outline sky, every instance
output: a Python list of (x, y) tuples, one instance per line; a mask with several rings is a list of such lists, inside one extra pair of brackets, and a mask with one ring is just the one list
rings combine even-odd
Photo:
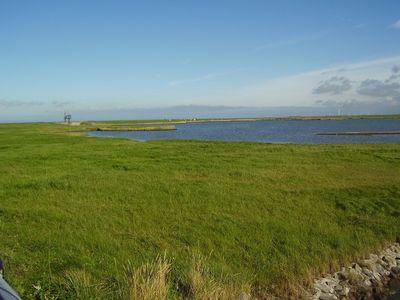
[(196, 1), (192, 0), (134, 1), (73, 0), (43, 1), (0, 0), (0, 122), (27, 121), (50, 121), (62, 119), (64, 111), (69, 111), (75, 119), (104, 119), (166, 117), (208, 117), (307, 114), (400, 113), (400, 1), (339, 0), (331, 1), (208, 0)]

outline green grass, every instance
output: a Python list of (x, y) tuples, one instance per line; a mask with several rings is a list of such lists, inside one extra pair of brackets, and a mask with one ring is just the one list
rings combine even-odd
[[(0, 253), (5, 259), (8, 279), (25, 298), (69, 297), (70, 274), (82, 274), (83, 282), (105, 282), (108, 287), (119, 286), (123, 279), (122, 271), (127, 264), (136, 268), (164, 253), (172, 263), (168, 277), (174, 287), (170, 295), (184, 294), (190, 284), (191, 261), (195, 252), (207, 258), (209, 271), (226, 284), (251, 286), (253, 290), (262, 290), (309, 275), (313, 270), (324, 270), (335, 262), (345, 261), (400, 237), (400, 144), (308, 145), (282, 145), (258, 143), (185, 141), (159, 141), (137, 142), (132, 140), (70, 136), (63, 133), (70, 128), (64, 125), (34, 124), (0, 124)], [(34, 289), (33, 285), (41, 285), (41, 290)]]

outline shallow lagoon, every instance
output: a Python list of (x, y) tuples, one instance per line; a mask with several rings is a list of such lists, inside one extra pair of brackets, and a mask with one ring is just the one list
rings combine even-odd
[(400, 131), (400, 119), (354, 119), (352, 120), (262, 120), (251, 122), (211, 122), (180, 124), (176, 125), (177, 130), (169, 131), (117, 131), (109, 132), (93, 131), (88, 134), (92, 136), (109, 137), (125, 137), (137, 140), (172, 139), (218, 140), (227, 141), (247, 141), (277, 143), (318, 144), (345, 143), (400, 143), (400, 135), (318, 135), (318, 133), (327, 132), (367, 132)]

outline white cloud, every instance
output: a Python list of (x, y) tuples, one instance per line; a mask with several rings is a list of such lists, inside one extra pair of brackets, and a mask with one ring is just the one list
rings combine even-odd
[(391, 27), (396, 29), (400, 29), (400, 20), (396, 21), (395, 23), (393, 23)]
[(334, 76), (327, 80), (323, 81), (320, 82), (318, 86), (313, 90), (313, 94), (329, 94), (338, 95), (350, 90), (352, 87), (352, 82), (348, 79), (344, 77)]
[(392, 67), (400, 64), (400, 56), (396, 56), (345, 64), (323, 69), (319, 69), (304, 73), (281, 77), (265, 81), (261, 83), (253, 85), (222, 92), (221, 94), (210, 97), (203, 97), (200, 104), (238, 105), (255, 106), (313, 106), (319, 100), (325, 100), (321, 94), (312, 93), (319, 85), (335, 76), (345, 77), (351, 82), (354, 88), (348, 88), (342, 93), (333, 93), (325, 95), (331, 99), (342, 101), (352, 99), (359, 101), (367, 101), (378, 100), (362, 94), (358, 93), (357, 89), (364, 80), (370, 79), (384, 81), (393, 74)]

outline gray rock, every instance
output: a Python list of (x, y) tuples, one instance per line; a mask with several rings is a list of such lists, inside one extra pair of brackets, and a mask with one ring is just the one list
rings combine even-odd
[(331, 287), (332, 288), (339, 284), (340, 280), (332, 276), (328, 276), (330, 277), (326, 277), (323, 282), (327, 285)]
[(357, 272), (361, 272), (362, 270), (359, 264), (355, 263), (352, 265), (352, 268)]
[(345, 282), (341, 284), (339, 284), (336, 286), (335, 286), (334, 290), (337, 295), (344, 296), (348, 294), (349, 292), (349, 288), (343, 284), (347, 284)]
[(337, 272), (337, 274), (340, 280), (347, 280), (348, 278), (348, 272), (343, 268), (341, 271)]
[(337, 272), (332, 275), (334, 276), (332, 276), (335, 281), (338, 282), (340, 281), (340, 275), (339, 277), (338, 272)]
[(330, 293), (322, 293), (319, 297), (320, 300), (336, 300), (339, 298), (335, 295)]
[(342, 290), (343, 288), (342, 284), (336, 284), (338, 285), (334, 286), (334, 291), (336, 292)]
[(388, 267), (388, 263), (383, 260), (379, 258), (376, 262), (378, 263), (378, 265), (382, 266), (384, 268)]
[[(396, 278), (400, 273), (400, 244), (396, 243), (380, 252), (379, 255), (371, 254), (368, 259), (361, 260), (357, 263), (353, 263), (350, 267), (344, 267), (338, 272), (326, 275), (325, 277), (315, 281), (313, 299), (329, 300), (344, 299), (360, 296), (373, 297), (374, 289), (383, 287), (387, 285), (389, 280)], [(354, 291), (350, 292), (354, 287)]]
[(396, 265), (396, 261), (395, 257), (387, 255), (385, 256), (384, 256), (382, 260), (386, 262), (389, 266), (393, 266)]
[(371, 286), (371, 281), (369, 279), (365, 279), (367, 280), (364, 280), (363, 285), (368, 287)]
[(373, 278), (373, 272), (369, 270), (370, 269), (364, 267), (363, 269), (362, 267), (362, 273), (368, 277), (371, 278)]
[(366, 260), (364, 260), (359, 262), (359, 265), (364, 268), (372, 269), (374, 265), (374, 262), (370, 259)]
[(381, 264), (377, 264), (375, 268), (376, 268), (376, 272), (380, 274), (382, 276), (386, 276), (390, 274), (391, 273), (386, 270), (385, 269)]
[(324, 293), (332, 293), (334, 289), (327, 285), (328, 284), (318, 282), (319, 283), (317, 283), (313, 286), (318, 290), (322, 291)]
[(337, 291), (337, 293), (340, 297), (341, 296), (347, 297), (350, 291), (351, 290), (347, 287), (345, 286), (344, 285), (340, 291)]
[(371, 280), (374, 280), (378, 282), (381, 281), (381, 275), (377, 272), (373, 272), (373, 277), (369, 279)]
[(400, 274), (400, 266), (395, 266), (391, 268), (391, 272), (392, 272), (397, 275), (398, 274)]

